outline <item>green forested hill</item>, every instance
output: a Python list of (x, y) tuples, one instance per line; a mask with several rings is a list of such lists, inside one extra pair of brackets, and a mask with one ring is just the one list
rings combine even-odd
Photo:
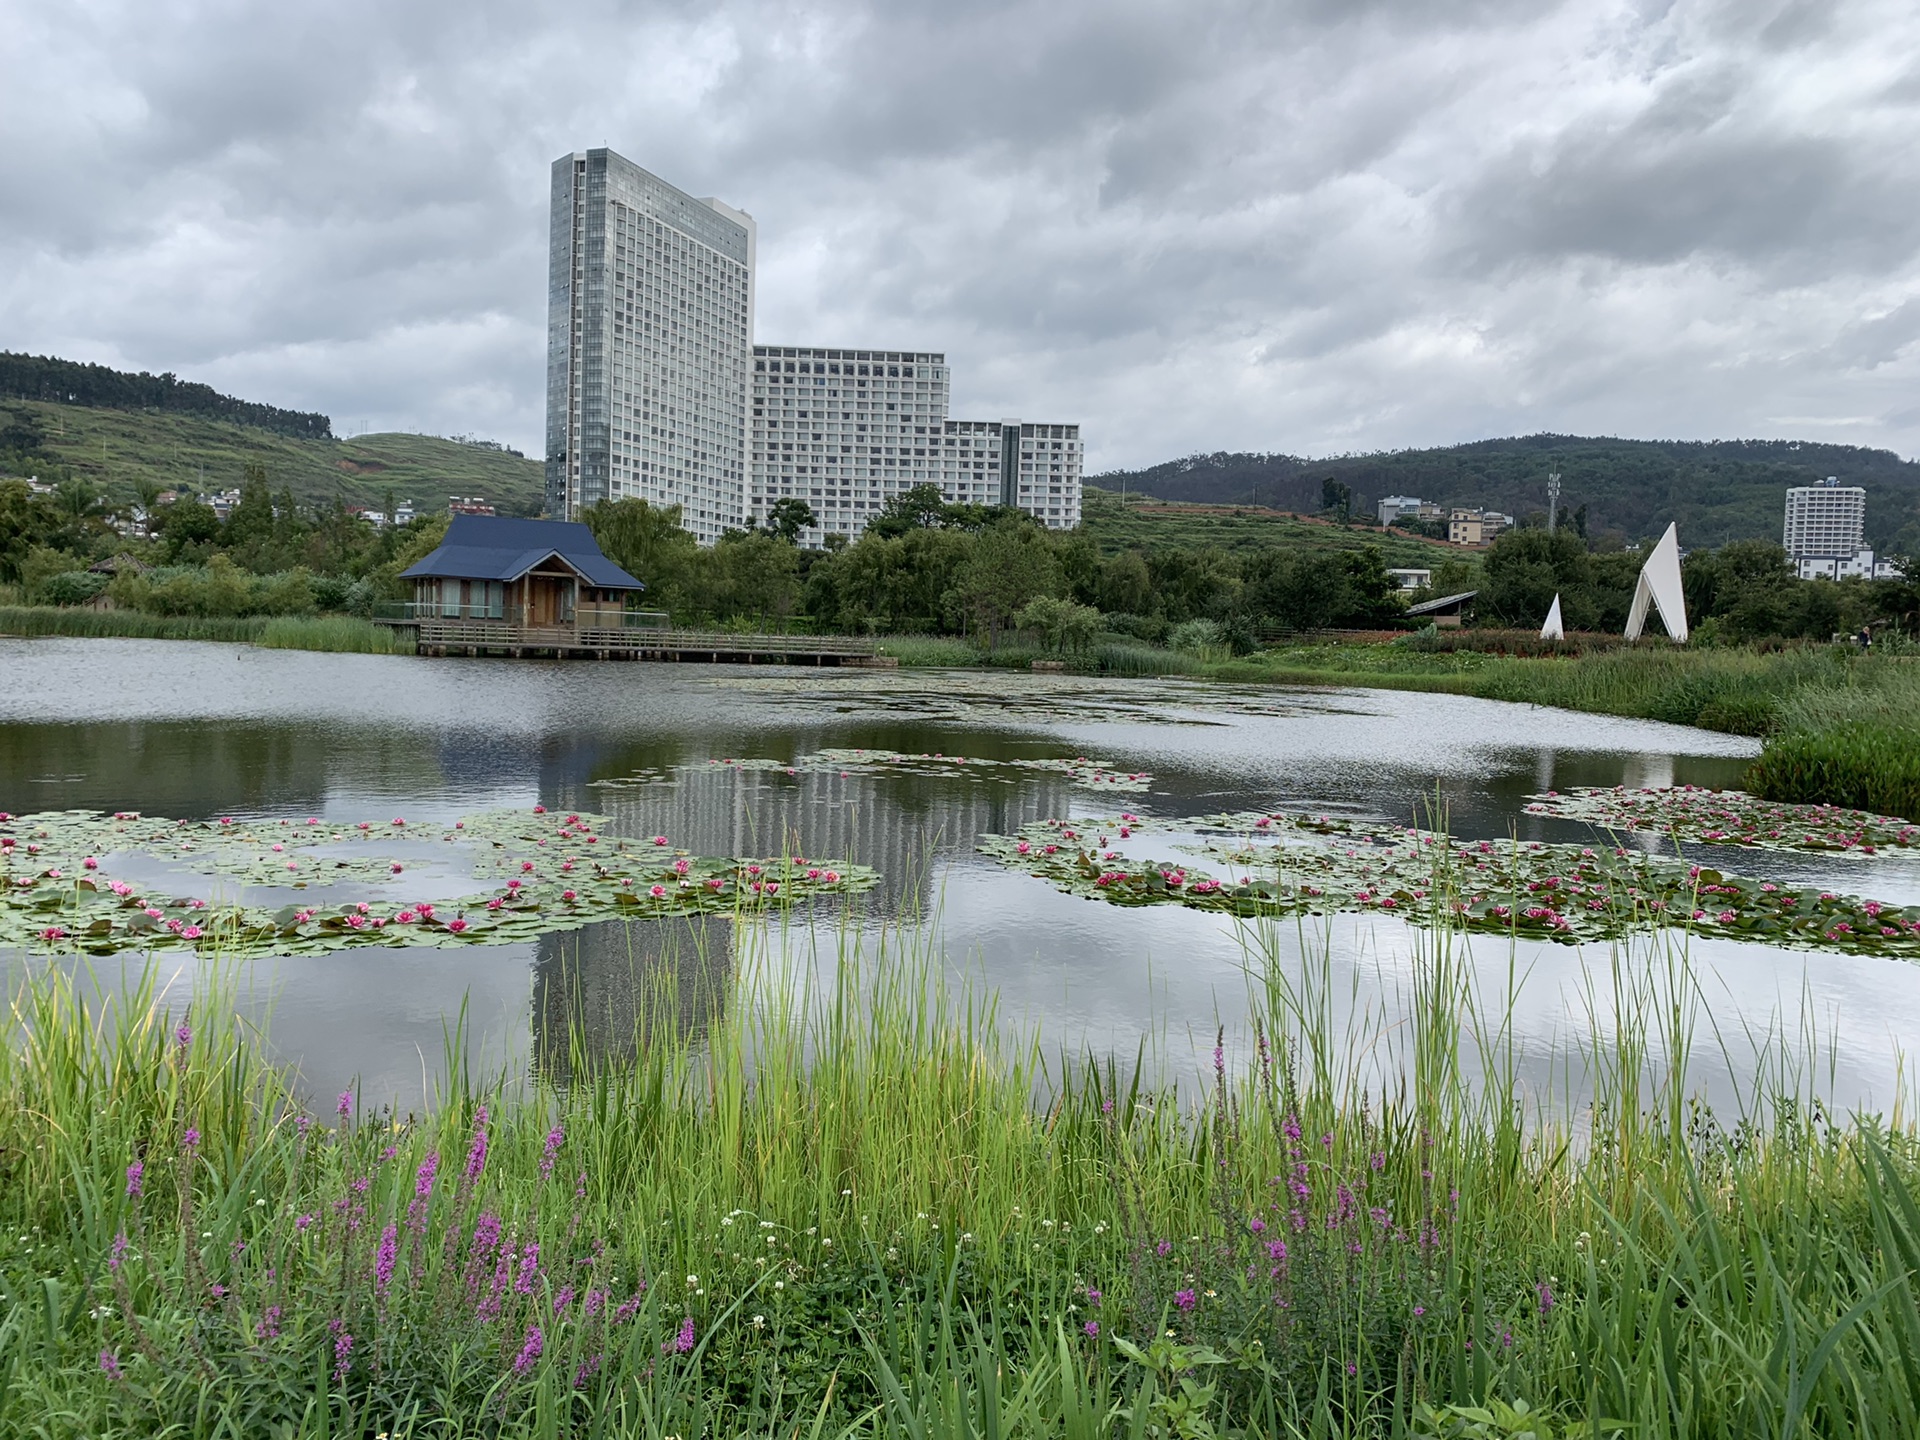
[(1883, 450), (1795, 441), (1678, 442), (1540, 435), (1445, 447), (1309, 460), (1281, 454), (1219, 453), (1187, 457), (1147, 468), (1088, 477), (1104, 489), (1192, 502), (1258, 504), (1311, 513), (1321, 509), (1323, 481), (1331, 479), (1352, 489), (1354, 514), (1371, 514), (1378, 498), (1403, 493), (1446, 504), (1478, 504), (1524, 517), (1546, 509), (1546, 475), (1554, 469), (1562, 474), (1562, 513), (1571, 518), (1585, 505), (1588, 534), (1630, 543), (1655, 536), (1673, 520), (1686, 547), (1715, 546), (1740, 538), (1780, 538), (1785, 488), (1831, 475), (1868, 491), (1867, 539), (1881, 549), (1920, 554), (1920, 465)]
[[(504, 513), (537, 513), (544, 493), (541, 462), (492, 449), (431, 436), (375, 433), (348, 440), (294, 438), (265, 429), (176, 412), (111, 409), (15, 400), (0, 402), (0, 427), (16, 435), (23, 421), (41, 433), (37, 454), (94, 482), (108, 497), (130, 498), (135, 482), (146, 478), (165, 486), (209, 493), (238, 486), (248, 465), (263, 466), (273, 491), (289, 488), (302, 503), (340, 498), (350, 505), (383, 506), (390, 491), (395, 501), (410, 500), (421, 510), (444, 510), (449, 496), (483, 496)], [(35, 459), (11, 461), (11, 469), (37, 469)]]

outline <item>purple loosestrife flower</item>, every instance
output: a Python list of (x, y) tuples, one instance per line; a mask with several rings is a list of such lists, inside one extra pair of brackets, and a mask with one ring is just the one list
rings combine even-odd
[(521, 1349), (513, 1363), (513, 1370), (516, 1375), (525, 1375), (538, 1359), (543, 1350), (543, 1334), (537, 1325), (529, 1325)]
[(269, 1305), (263, 1313), (255, 1328), (257, 1338), (264, 1341), (278, 1338), (280, 1331), (281, 1307), (277, 1305)]
[(611, 1323), (618, 1324), (623, 1323), (632, 1318), (643, 1302), (644, 1286), (614, 1311)]
[(573, 1303), (575, 1292), (571, 1286), (565, 1286), (553, 1298), (552, 1306), (554, 1314), (558, 1315)]
[(1538, 1296), (1539, 1313), (1543, 1318), (1550, 1313), (1555, 1305), (1555, 1298), (1549, 1285), (1544, 1282), (1539, 1282), (1536, 1287)]
[(1097, 1321), (1089, 1320), (1084, 1324), (1083, 1329), (1084, 1333), (1090, 1338), (1097, 1339), (1100, 1333), (1100, 1327)]
[(1192, 1312), (1197, 1302), (1194, 1289), (1187, 1288), (1175, 1292), (1174, 1303), (1177, 1308), (1183, 1312)]
[(338, 1097), (336, 1109), (338, 1117), (344, 1120), (350, 1117), (353, 1107), (353, 1098), (351, 1090), (344, 1090)]
[(126, 1176), (126, 1197), (137, 1200), (142, 1194), (144, 1166), (141, 1161), (136, 1160), (127, 1167)]
[(684, 1354), (691, 1352), (695, 1343), (695, 1321), (689, 1316), (684, 1319), (673, 1343), (675, 1353)]
[(520, 1259), (520, 1269), (514, 1288), (516, 1293), (523, 1296), (530, 1295), (538, 1275), (538, 1257), (540, 1248), (537, 1242), (529, 1242), (523, 1249)]
[(546, 1139), (543, 1155), (540, 1164), (540, 1172), (543, 1181), (549, 1180), (557, 1154), (564, 1140), (564, 1131), (562, 1126), (556, 1125), (550, 1132)]
[(591, 1319), (600, 1312), (608, 1297), (607, 1292), (596, 1288), (588, 1291), (583, 1303), (583, 1319)]
[(1085, 1293), (1087, 1300), (1090, 1304), (1099, 1305), (1102, 1300), (1102, 1293), (1098, 1288), (1092, 1287), (1088, 1287)]
[(467, 1159), (464, 1175), (465, 1182), (471, 1184), (479, 1179), (486, 1162), (488, 1147), (486, 1127), (487, 1119), (486, 1107), (481, 1106), (476, 1117), (476, 1126)]
[(189, 1024), (184, 1019), (177, 1027), (175, 1033), (175, 1039), (179, 1050), (183, 1051), (187, 1049), (191, 1043), (193, 1033)]
[(182, 1136), (182, 1148), (190, 1151), (196, 1148), (200, 1142), (201, 1136), (197, 1128), (189, 1127)]
[(126, 1252), (129, 1247), (126, 1235), (123, 1231), (117, 1233), (111, 1248), (108, 1261), (110, 1270), (117, 1271), (120, 1267)]
[(119, 1381), (122, 1377), (121, 1367), (116, 1355), (110, 1350), (104, 1349), (99, 1352), (98, 1360), (99, 1368), (110, 1380)]
[(375, 1274), (377, 1295), (384, 1300), (389, 1290), (397, 1258), (397, 1226), (389, 1222), (383, 1230), (376, 1257)]

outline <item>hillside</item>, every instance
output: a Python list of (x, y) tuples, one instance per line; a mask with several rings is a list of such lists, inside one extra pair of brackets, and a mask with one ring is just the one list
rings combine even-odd
[(44, 433), (41, 452), (96, 483), (107, 495), (129, 498), (135, 481), (148, 478), (166, 487), (212, 492), (238, 486), (248, 465), (264, 466), (272, 489), (289, 488), (301, 503), (338, 498), (353, 506), (383, 506), (389, 492), (423, 510), (443, 510), (450, 496), (482, 495), (504, 512), (537, 513), (545, 492), (541, 462), (437, 437), (403, 434), (371, 434), (348, 440), (300, 439), (259, 428), (179, 413), (91, 408), (38, 402), (2, 401), (0, 420), (28, 411)]
[(1431, 567), (1462, 552), (1442, 542), (1364, 527), (1346, 527), (1320, 519), (1252, 505), (1211, 505), (1180, 501), (1162, 501), (1136, 492), (1123, 500), (1119, 493), (1090, 485), (1083, 489), (1081, 533), (1093, 539), (1103, 555), (1130, 549), (1211, 547), (1233, 552), (1279, 547), (1341, 551), (1373, 546), (1379, 549), (1389, 566)]
[(1446, 504), (1483, 505), (1522, 517), (1546, 511), (1546, 474), (1562, 473), (1562, 513), (1571, 519), (1584, 504), (1589, 535), (1629, 543), (1655, 537), (1671, 521), (1678, 521), (1684, 545), (1715, 546), (1741, 538), (1780, 538), (1785, 488), (1832, 475), (1867, 488), (1867, 540), (1881, 549), (1920, 554), (1920, 465), (1881, 450), (1793, 441), (1672, 442), (1540, 435), (1445, 447), (1309, 460), (1280, 454), (1217, 453), (1189, 457), (1138, 470), (1088, 477), (1104, 489), (1190, 502), (1263, 505), (1311, 513), (1322, 508), (1322, 481), (1331, 478), (1352, 488), (1355, 514), (1372, 513), (1378, 498), (1403, 493)]

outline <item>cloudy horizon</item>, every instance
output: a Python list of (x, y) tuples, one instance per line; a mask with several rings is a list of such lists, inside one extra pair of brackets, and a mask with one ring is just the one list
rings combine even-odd
[(1668, 439), (1795, 438), (1920, 453), (1920, 14), (1888, 3), (1245, 3), (752, 3), (588, 4), (558, 16), (501, 4), (338, 5), (327, 12), (213, 5), (41, 7), (0, 0), (0, 348), (177, 374), (250, 399), (331, 414), (338, 432), (473, 433), (541, 453), (548, 169), (557, 155), (604, 144), (694, 195), (714, 195), (756, 217), (758, 342), (945, 351), (953, 368), (953, 414), (1079, 421), (1093, 472), (1219, 449), (1325, 455), (1549, 431)]

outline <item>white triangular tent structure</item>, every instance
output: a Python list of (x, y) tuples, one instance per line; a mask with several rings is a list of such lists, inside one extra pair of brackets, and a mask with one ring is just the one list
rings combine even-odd
[(1625, 633), (1629, 641), (1641, 638), (1650, 603), (1657, 610), (1671, 639), (1678, 643), (1686, 643), (1689, 633), (1684, 601), (1676, 525), (1670, 524), (1644, 565), (1637, 581)]
[(1556, 593), (1540, 633), (1540, 638), (1548, 640), (1564, 640), (1564, 632), (1561, 611), (1560, 596)]

